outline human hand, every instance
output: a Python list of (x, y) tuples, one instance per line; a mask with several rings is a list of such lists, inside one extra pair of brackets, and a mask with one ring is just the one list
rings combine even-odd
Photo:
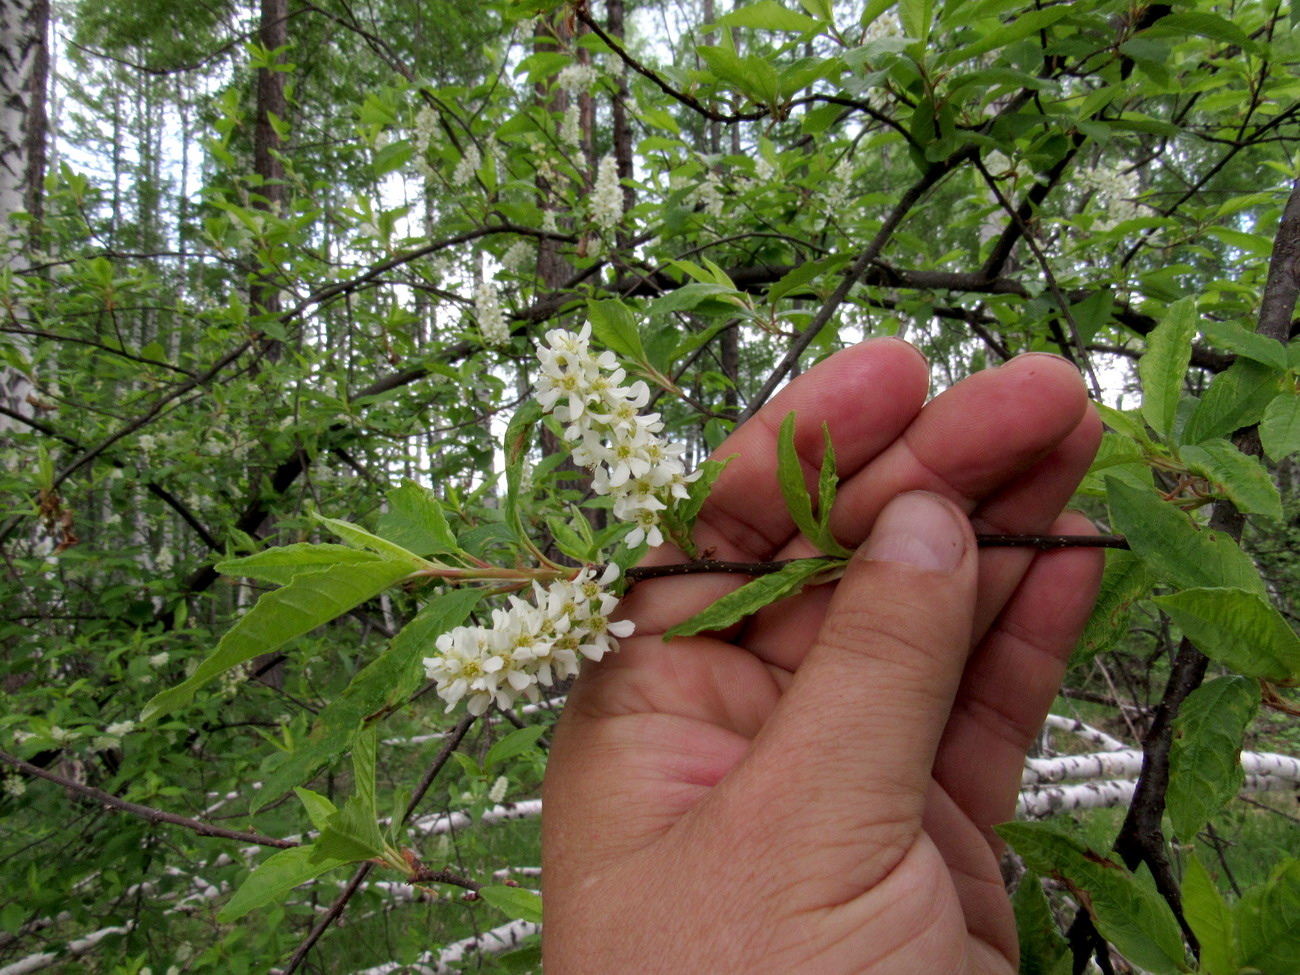
[[(970, 377), (924, 405), (929, 370), (915, 348), (884, 338), (843, 351), (798, 378), (720, 448), (718, 455), (740, 454), (719, 479), (696, 527), (698, 549), (722, 560), (763, 561), (815, 554), (787, 515), (775, 477), (777, 428), (789, 410), (798, 410), (800, 454), (813, 474), (820, 461), (822, 419), (829, 423), (842, 481), (831, 525), (841, 543), (861, 548), (840, 580), (770, 606), (730, 632), (662, 641), (661, 634), (745, 580), (705, 574), (640, 582), (622, 604), (638, 628), (617, 653), (583, 670), (557, 729), (543, 791), (544, 964), (558, 975), (681, 973), (935, 973), (1015, 971), (1017, 952), (1014, 923), (999, 871), (1000, 843), (990, 827), (1012, 817), (1024, 756), (1060, 683), (1066, 660), (1093, 603), (1102, 560), (1098, 550), (976, 549), (972, 530), (1024, 533), (1094, 531), (1085, 517), (1060, 512), (1095, 454), (1101, 428), (1074, 367), (1054, 357), (1030, 355)], [(681, 553), (665, 548), (651, 552), (651, 563), (682, 561)]]

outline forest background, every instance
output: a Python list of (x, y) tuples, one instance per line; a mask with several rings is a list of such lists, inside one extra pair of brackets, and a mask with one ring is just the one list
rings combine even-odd
[[(0, 973), (537, 971), (537, 798), (549, 728), (563, 697), (473, 718), (444, 713), (419, 662), (439, 633), (491, 608), (491, 587), (415, 586), (394, 565), (445, 551), (465, 565), (634, 562), (639, 552), (550, 422), (529, 413), (544, 332), (591, 322), (596, 342), (654, 387), (654, 407), (694, 468), (785, 381), (837, 349), (871, 335), (902, 335), (930, 356), (936, 390), (1027, 350), (1056, 352), (1078, 364), (1110, 428), (1077, 504), (1129, 546), (1109, 551), (1102, 597), (1030, 766), (1005, 868), (1021, 923), (1022, 971), (1300, 972), (1300, 894), (1295, 606), (1300, 349), (1292, 344), (1300, 251), (1300, 11), (1286, 2), (687, 0), (95, 1), (6, 0), (0, 7), (0, 207), (9, 221), (0, 277), (0, 586)], [(823, 457), (819, 431), (800, 431), (797, 447), (814, 469)], [(388, 573), (381, 584), (357, 583), (358, 552)], [(290, 621), (283, 592), (321, 592)], [(307, 861), (332, 836), (331, 862)]]

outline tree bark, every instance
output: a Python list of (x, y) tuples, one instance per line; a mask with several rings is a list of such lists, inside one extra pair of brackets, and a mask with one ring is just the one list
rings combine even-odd
[[(0, 109), (0, 266), (20, 273), (30, 265), (30, 254), (36, 243), (36, 231), (41, 213), (47, 131), (45, 106), (48, 69), (49, 0), (7, 0), (0, 5), (0, 90), (6, 93)], [(34, 414), (31, 400), (34, 387), (29, 377), (7, 366), (0, 370), (0, 404), (27, 418)], [(12, 218), (23, 211), (33, 219), (25, 229), (14, 225)], [(0, 434), (10, 429), (11, 420), (0, 415)]]

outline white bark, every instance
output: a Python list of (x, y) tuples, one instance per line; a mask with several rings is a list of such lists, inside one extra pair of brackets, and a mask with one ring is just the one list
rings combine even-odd
[[(1032, 788), (1069, 779), (1135, 778), (1140, 774), (1142, 763), (1142, 751), (1134, 749), (1044, 759), (1026, 759), (1021, 788)], [(1274, 753), (1242, 752), (1241, 757), (1242, 768), (1249, 775), (1265, 775), (1300, 784), (1300, 759)]]
[(1045, 726), (1052, 729), (1068, 732), (1101, 749), (1109, 751), (1115, 751), (1127, 749), (1128, 745), (1104, 732), (1090, 726), (1079, 720), (1049, 713), (1045, 721)]
[(86, 954), (95, 949), (101, 940), (114, 935), (127, 933), (133, 925), (127, 924), (101, 929), (67, 944), (62, 953), (42, 952), (27, 956), (0, 969), (0, 975), (25, 975), (42, 970), (69, 956), (76, 957)]
[(540, 931), (540, 926), (529, 922), (516, 920), (447, 946), (439, 953), (426, 952), (415, 963), (404, 966), (396, 962), (389, 962), (354, 973), (354, 975), (394, 975), (399, 972), (411, 975), (458, 975), (460, 967), (453, 968), (468, 957), (479, 953), (491, 955), (501, 954), (516, 948), (528, 937)]

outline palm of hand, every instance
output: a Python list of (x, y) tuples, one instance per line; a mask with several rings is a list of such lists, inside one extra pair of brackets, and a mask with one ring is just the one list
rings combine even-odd
[[(1096, 584), (1097, 553), (982, 552), (967, 606), (931, 607), (921, 595), (865, 606), (861, 590), (822, 586), (763, 610), (735, 632), (663, 642), (658, 634), (740, 583), (732, 577), (698, 576), (642, 582), (624, 603), (638, 633), (577, 683), (556, 738), (546, 785), (544, 832), (547, 964), (562, 972), (934, 972), (1014, 970), (1015, 938), (990, 826), (1011, 817), (1024, 751), (1048, 705)], [(1057, 517), (1094, 452), (1099, 430), (1075, 375), (1060, 362), (1034, 357), (966, 381), (921, 410), (926, 378), (920, 358), (901, 342), (867, 343), (827, 361), (789, 388), (718, 452), (741, 454), (719, 483), (701, 519), (696, 540), (721, 558), (756, 561), (812, 554), (789, 523), (774, 482), (775, 426), (795, 408), (811, 454), (822, 416), (829, 420), (844, 479), (833, 523), (838, 539), (859, 545), (887, 501), (901, 492), (920, 488), (949, 498), (991, 531), (1089, 531), (1085, 520)], [(813, 646), (878, 646), (879, 679), (857, 687), (827, 678), (826, 667), (805, 663)], [(918, 646), (973, 646), (971, 656), (927, 657)], [(880, 649), (881, 612), (907, 616)], [(919, 633), (915, 648), (896, 638), (911, 628)]]

